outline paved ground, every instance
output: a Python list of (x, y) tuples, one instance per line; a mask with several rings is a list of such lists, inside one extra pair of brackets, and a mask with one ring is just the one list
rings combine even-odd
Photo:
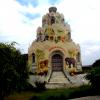
[(72, 100), (100, 100), (100, 95), (96, 96), (90, 96), (78, 98), (74, 99), (69, 99)]

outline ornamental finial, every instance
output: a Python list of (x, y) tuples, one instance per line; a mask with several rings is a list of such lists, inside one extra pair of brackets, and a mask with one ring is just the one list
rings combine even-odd
[(55, 12), (56, 14), (57, 8), (55, 7), (50, 7), (49, 10), (49, 12)]

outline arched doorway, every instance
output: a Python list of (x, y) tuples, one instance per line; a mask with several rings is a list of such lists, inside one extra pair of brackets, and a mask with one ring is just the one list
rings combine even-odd
[(52, 70), (55, 71), (62, 71), (63, 69), (63, 56), (59, 53), (54, 53), (52, 57), (52, 61), (51, 59), (52, 63), (51, 61), (52, 65)]

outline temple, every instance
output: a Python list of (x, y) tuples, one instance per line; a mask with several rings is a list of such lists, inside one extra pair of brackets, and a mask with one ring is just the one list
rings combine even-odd
[[(56, 79), (51, 79), (57, 76), (58, 77), (62, 76), (65, 77), (61, 79), (63, 79), (66, 78), (66, 79), (68, 78), (67, 75), (69, 72), (69, 75), (73, 75), (78, 72), (81, 71), (82, 71), (81, 62), (81, 55), (80, 48), (79, 44), (77, 44), (72, 40), (71, 35), (71, 29), (69, 24), (65, 22), (64, 16), (58, 12), (56, 7), (50, 7), (49, 10), (49, 12), (45, 14), (42, 18), (42, 26), (37, 28), (37, 35), (36, 40), (33, 41), (31, 45), (28, 49), (28, 59), (29, 69), (31, 72), (41, 76), (44, 75), (46, 78), (46, 80), (48, 83), (52, 81), (52, 82), (56, 81), (57, 83)], [(59, 83), (60, 81), (62, 82), (59, 77)], [(53, 75), (55, 76), (52, 76)]]

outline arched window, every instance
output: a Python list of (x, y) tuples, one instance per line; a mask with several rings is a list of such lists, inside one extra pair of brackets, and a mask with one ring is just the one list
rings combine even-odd
[(50, 40), (53, 40), (55, 38), (52, 36), (50, 36)]
[(49, 36), (47, 34), (45, 37), (45, 40), (48, 40), (49, 38)]
[(58, 36), (57, 39), (59, 42), (61, 40), (61, 36)]
[(32, 63), (35, 63), (35, 55), (36, 54), (32, 53)]
[(80, 53), (78, 51), (77, 56), (77, 62), (80, 62)]
[(72, 39), (71, 38), (71, 34), (72, 33), (68, 32), (68, 40)]
[(53, 15), (51, 18), (51, 26), (54, 22), (55, 24), (55, 17)]

